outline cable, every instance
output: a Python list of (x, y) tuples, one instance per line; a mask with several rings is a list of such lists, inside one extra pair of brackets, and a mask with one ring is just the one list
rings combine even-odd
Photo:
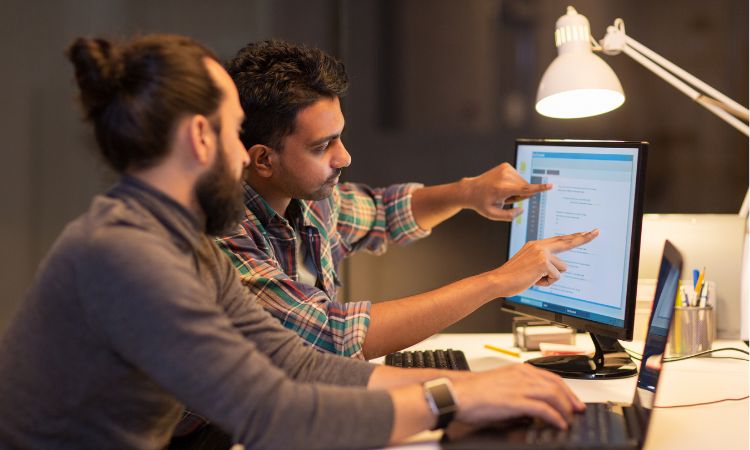
[[(709, 350), (690, 355), (679, 357), (664, 358), (663, 363), (685, 360), (707, 354), (723, 351), (736, 351), (745, 354), (749, 354), (749, 351), (737, 348), (727, 347), (725, 348), (721, 348)], [(655, 405), (654, 408), (659, 408), (663, 409), (674, 408), (690, 407), (707, 405), (730, 401), (740, 401), (748, 399), (749, 395), (744, 397), (734, 398), (727, 398), (718, 400), (688, 404), (674, 405)], [(642, 354), (626, 349), (625, 350), (631, 358), (641, 361), (642, 357)], [(713, 359), (733, 359), (747, 362), (749, 360), (745, 358), (733, 357), (713, 357)]]
[(728, 398), (712, 401), (696, 403), (691, 404), (673, 405), (655, 405), (654, 408), (659, 408), (663, 409), (670, 408), (675, 408), (690, 407), (708, 405), (713, 404), (730, 401), (740, 401), (745, 400), (750, 397), (746, 395), (747, 396), (736, 398)]
[[(749, 362), (750, 360), (750, 359), (738, 357), (726, 356), (714, 356), (710, 358), (713, 359), (729, 359), (741, 361), (745, 362)], [(673, 362), (692, 358), (699, 355), (691, 355), (690, 356), (677, 358), (677, 357), (672, 358), (668, 358), (664, 361), (666, 362)]]
[[(750, 354), (748, 351), (737, 348), (726, 347), (728, 348), (721, 348), (709, 350), (690, 355), (679, 357), (672, 357), (664, 359), (666, 362), (677, 361), (691, 358), (703, 355), (721, 351), (736, 351), (748, 355)], [(748, 359), (743, 359), (744, 361), (748, 361)]]
[[(709, 350), (690, 355), (678, 357), (674, 357), (664, 358), (663, 363), (678, 361), (684, 360), (708, 354), (723, 351), (736, 351), (745, 354), (750, 354), (748, 351), (737, 348), (727, 347), (725, 348), (721, 348)], [(642, 354), (635, 352), (631, 350), (625, 349), (630, 357), (639, 361), (642, 359)], [(745, 358), (731, 357), (712, 357), (715, 359), (734, 359), (746, 362), (750, 360)]]

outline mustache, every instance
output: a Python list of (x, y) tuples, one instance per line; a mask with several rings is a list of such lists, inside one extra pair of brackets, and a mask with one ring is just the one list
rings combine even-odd
[(336, 169), (332, 175), (332, 176), (328, 178), (327, 182), (332, 182), (338, 177), (342, 174), (342, 169)]

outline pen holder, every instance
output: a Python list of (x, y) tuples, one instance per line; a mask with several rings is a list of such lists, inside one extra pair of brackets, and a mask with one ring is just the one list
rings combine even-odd
[(692, 355), (703, 351), (710, 350), (715, 336), (715, 327), (714, 310), (710, 305), (702, 307), (690, 306), (675, 307), (674, 312), (674, 318), (671, 329), (668, 350), (668, 356), (683, 356)]

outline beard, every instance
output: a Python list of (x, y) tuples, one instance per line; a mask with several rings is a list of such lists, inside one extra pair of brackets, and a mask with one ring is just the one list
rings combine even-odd
[(333, 190), (337, 182), (337, 178), (341, 175), (343, 169), (336, 169), (333, 174), (316, 188), (312, 189), (306, 187), (293, 176), (291, 171), (282, 165), (279, 179), (284, 180), (283, 188), (287, 196), (295, 199), (317, 201), (325, 199), (331, 196)]
[(335, 186), (337, 177), (339, 177), (342, 171), (341, 169), (337, 169), (332, 176), (327, 179), (319, 188), (311, 193), (307, 194), (303, 199), (316, 201), (325, 199), (331, 196), (333, 189)]
[(218, 236), (231, 230), (244, 218), (244, 193), (240, 180), (234, 179), (229, 167), (223, 146), (219, 143), (216, 160), (211, 168), (197, 180), (195, 189), (197, 200), (205, 216), (205, 231), (207, 235)]

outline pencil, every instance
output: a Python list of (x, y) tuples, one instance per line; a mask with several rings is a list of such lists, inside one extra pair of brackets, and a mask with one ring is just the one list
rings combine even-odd
[(697, 282), (695, 286), (695, 297), (696, 305), (694, 306), (699, 306), (698, 303), (700, 299), (701, 294), (704, 283), (705, 277), (705, 267), (703, 267), (699, 273), (699, 276)]
[(488, 349), (502, 353), (513, 357), (520, 358), (520, 353), (510, 350), (505, 349), (488, 344), (485, 344), (484, 347)]

